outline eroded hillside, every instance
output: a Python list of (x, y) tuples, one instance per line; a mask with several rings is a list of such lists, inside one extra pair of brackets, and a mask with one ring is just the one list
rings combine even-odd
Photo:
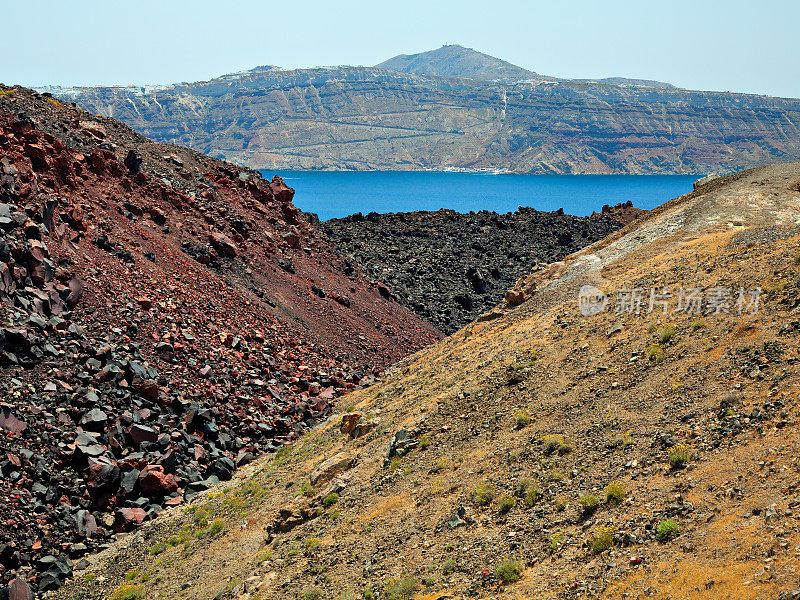
[[(395, 365), (380, 384), (341, 399), (338, 415), (271, 458), (252, 464), (247, 477), (200, 497), (109, 548), (56, 596), (60, 598), (381, 598), (786, 598), (800, 586), (798, 399), (798, 331), (800, 164), (761, 168), (707, 184), (589, 248), (519, 281), (511, 297), (517, 305), (502, 305), (450, 337)], [(607, 311), (589, 317), (578, 312), (577, 294), (583, 285), (597, 286), (592, 298), (608, 293)], [(643, 289), (642, 312), (626, 312), (632, 298), (623, 290)], [(699, 294), (699, 314), (674, 310)], [(673, 297), (654, 296), (655, 310), (648, 313), (650, 289), (672, 291)]]

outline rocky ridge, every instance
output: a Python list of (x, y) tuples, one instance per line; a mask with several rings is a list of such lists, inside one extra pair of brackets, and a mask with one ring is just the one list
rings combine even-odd
[[(331, 418), (281, 454), (253, 463), (239, 480), (200, 497), (113, 545), (54, 597), (98, 600), (111, 594), (251, 600), (267, 598), (679, 598), (790, 599), (800, 595), (797, 559), (800, 546), (800, 448), (797, 434), (800, 345), (797, 338), (800, 163), (752, 170), (704, 184), (586, 249), (523, 278), (513, 290), (518, 302), (502, 305), (455, 334), (394, 365), (374, 387), (348, 395)], [(593, 316), (582, 316), (576, 298), (587, 284), (606, 294), (609, 306)], [(631, 301), (632, 288), (666, 290), (667, 311)], [(679, 311), (680, 288), (700, 287), (700, 303)], [(193, 537), (209, 517), (223, 522), (214, 536)]]
[(99, 118), (27, 89), (0, 87), (0, 521), (0, 592), (18, 600), (59, 587), (82, 562), (83, 555), (104, 548), (115, 534), (132, 530), (166, 507), (178, 506), (265, 452), (277, 450), (330, 411), (334, 397), (375, 382), (382, 367), (440, 337), (434, 329), (382, 295), (381, 288), (342, 259), (291, 203), (293, 191), (278, 177), (266, 182), (258, 174), (176, 147), (153, 143), (112, 119)]
[(615, 207), (605, 206), (602, 211), (587, 218), (564, 215), (563, 211), (543, 212), (528, 208), (505, 214), (488, 211), (464, 214), (449, 210), (425, 212), (355, 215), (320, 223), (320, 228), (328, 234), (334, 244), (369, 276), (384, 283), (397, 300), (445, 333), (453, 333), (502, 301), (507, 291), (521, 277), (528, 274), (536, 265), (554, 262), (605, 237), (642, 213), (629, 202)]

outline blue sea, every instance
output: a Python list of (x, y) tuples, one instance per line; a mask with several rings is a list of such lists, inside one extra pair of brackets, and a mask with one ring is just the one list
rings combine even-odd
[(375, 171), (367, 172), (285, 171), (262, 170), (264, 176), (271, 179), (277, 172), (296, 192), (293, 203), (302, 211), (317, 213), (322, 220), (345, 216), (358, 212), (365, 214), (373, 211), (380, 213), (422, 210), (434, 211), (443, 208), (464, 212), (487, 210), (501, 213), (512, 212), (522, 205), (549, 212), (561, 208), (568, 214), (585, 216), (601, 209), (604, 204), (612, 205), (631, 200), (636, 207), (650, 209), (692, 190), (692, 185), (697, 176), (531, 175), (477, 173)]

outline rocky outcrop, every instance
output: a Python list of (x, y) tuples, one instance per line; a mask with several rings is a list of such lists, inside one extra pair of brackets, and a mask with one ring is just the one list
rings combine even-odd
[[(259, 169), (387, 169), (500, 168), (522, 173), (585, 173), (660, 174), (724, 172), (771, 162), (800, 158), (800, 101), (743, 94), (692, 91), (621, 80), (617, 82), (569, 81), (540, 76), (493, 81), (408, 73), (378, 67), (257, 71), (157, 89), (134, 87), (89, 87), (59, 92), (91, 112), (120, 119), (146, 135), (160, 141), (184, 144), (202, 152)], [(455, 73), (475, 73), (456, 64)], [(437, 62), (437, 72), (449, 72)]]
[(517, 279), (529, 273), (537, 264), (554, 262), (604, 237), (644, 212), (627, 203), (613, 207), (607, 206), (591, 217), (576, 217), (558, 212), (541, 212), (526, 207), (505, 215), (487, 211), (465, 214), (449, 210), (430, 212), (354, 215), (321, 223), (321, 227), (345, 254), (368, 275), (386, 285), (385, 294), (396, 299), (446, 333), (452, 333), (502, 301)]
[(303, 430), (328, 413), (335, 397), (375, 382), (382, 367), (440, 337), (433, 328), (380, 293), (379, 286), (344, 265), (343, 259), (291, 203), (294, 192), (278, 177), (266, 182), (259, 174), (176, 147), (153, 143), (112, 119), (101, 119), (26, 89), (0, 87), (0, 523), (0, 598), (59, 588), (88, 553), (102, 548), (115, 533), (131, 531), (167, 507), (177, 506), (217, 482), (230, 479), (237, 468), (296, 439)]

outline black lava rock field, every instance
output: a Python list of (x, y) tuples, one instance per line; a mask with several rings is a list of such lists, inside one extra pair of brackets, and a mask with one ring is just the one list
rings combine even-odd
[(499, 303), (518, 278), (529, 273), (536, 264), (556, 261), (605, 237), (642, 212), (628, 204), (605, 208), (589, 217), (570, 216), (561, 211), (545, 212), (523, 207), (512, 213), (502, 214), (486, 211), (463, 213), (447, 210), (363, 215), (359, 213), (343, 218), (322, 222), (321, 226), (341, 252), (370, 277), (386, 285), (395, 299), (447, 334), (452, 333)]

